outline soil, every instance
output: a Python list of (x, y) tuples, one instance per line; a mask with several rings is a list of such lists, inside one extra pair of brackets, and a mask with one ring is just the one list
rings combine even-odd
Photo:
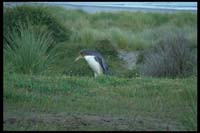
[(170, 122), (169, 120), (164, 120), (148, 118), (145, 117), (145, 119), (141, 117), (136, 116), (130, 117), (123, 117), (107, 116), (103, 115), (101, 116), (97, 115), (75, 114), (66, 114), (62, 113), (64, 114), (35, 114), (31, 116), (29, 116), (25, 118), (19, 117), (18, 119), (15, 115), (15, 117), (9, 117), (4, 120), (4, 125), (7, 124), (24, 123), (29, 123), (32, 125), (38, 124), (42, 123), (49, 126), (49, 125), (56, 124), (54, 125), (59, 125), (59, 130), (71, 131), (92, 130), (100, 130), (119, 131), (143, 131), (147, 130), (156, 131), (160, 130), (161, 131), (180, 130), (180, 128), (178, 124), (174, 122)]

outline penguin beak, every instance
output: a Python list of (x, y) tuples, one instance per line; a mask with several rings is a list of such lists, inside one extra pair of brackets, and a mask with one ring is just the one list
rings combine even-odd
[(75, 60), (75, 62), (82, 58), (83, 58), (80, 54)]

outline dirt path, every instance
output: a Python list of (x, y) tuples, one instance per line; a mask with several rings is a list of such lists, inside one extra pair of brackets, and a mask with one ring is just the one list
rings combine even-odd
[[(43, 124), (41, 125), (47, 126), (40, 129), (35, 129), (36, 130), (63, 130), (68, 131), (73, 130), (71, 131), (84, 130), (108, 130), (123, 131), (121, 130), (127, 131), (125, 130), (134, 131), (142, 131), (149, 130), (153, 131), (158, 130), (162, 131), (173, 130), (180, 130), (180, 126), (176, 123), (171, 121), (172, 122), (157, 119), (147, 118), (143, 118), (138, 116), (130, 117), (120, 117), (108, 116), (90, 115), (70, 114), (66, 114), (62, 113), (64, 114), (32, 114), (25, 117), (15, 116), (10, 116), (4, 119), (4, 126), (9, 125), (17, 124), (21, 126), (30, 127), (30, 126), (35, 127), (39, 127), (37, 125)], [(52, 129), (51, 125), (57, 126), (56, 128)], [(34, 130), (34, 129), (27, 129), (28, 130)]]

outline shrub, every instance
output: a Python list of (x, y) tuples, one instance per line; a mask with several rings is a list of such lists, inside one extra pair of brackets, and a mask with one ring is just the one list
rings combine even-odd
[(50, 33), (43, 28), (42, 27), (39, 31), (35, 31), (34, 26), (33, 26), (29, 23), (25, 25), (25, 24), (18, 23), (20, 24), (17, 27), (17, 31), (20, 31), (18, 32), (11, 30), (8, 35), (8, 43), (12, 45), (5, 45), (4, 52), (6, 58), (7, 56), (7, 60), (12, 63), (12, 66), (17, 72), (29, 74), (42, 74), (52, 69), (51, 66), (55, 60), (56, 58), (55, 59), (56, 56), (54, 52), (55, 48), (53, 49), (49, 49), (50, 45), (54, 43), (51, 37), (51, 33)]
[(184, 76), (192, 74), (195, 61), (192, 53), (190, 48), (189, 50), (189, 46), (188, 41), (183, 33), (180, 29), (175, 29), (170, 32), (166, 33), (162, 38), (158, 40), (157, 45), (153, 48), (146, 54), (144, 62), (140, 69), (141, 74), (152, 76), (163, 77), (169, 77)]
[(118, 53), (117, 49), (113, 43), (109, 40), (108, 39), (105, 39), (101, 40), (97, 40), (95, 43), (95, 50), (96, 50), (102, 54), (103, 55), (109, 57), (116, 58)]
[(48, 32), (52, 32), (52, 36), (55, 41), (58, 42), (63, 41), (69, 39), (69, 35), (71, 34), (71, 31), (67, 28), (63, 26), (62, 25), (56, 18), (51, 15), (45, 7), (37, 6), (28, 6), (22, 5), (24, 6), (19, 6), (11, 8), (9, 8), (4, 12), (3, 17), (3, 23), (4, 39), (4, 43), (7, 38), (7, 31), (8, 33), (9, 29), (14, 30), (17, 28), (17, 25), (19, 22), (23, 24), (27, 23), (27, 19), (29, 20), (31, 24), (36, 26), (38, 25), (42, 26), (46, 26), (48, 30)]

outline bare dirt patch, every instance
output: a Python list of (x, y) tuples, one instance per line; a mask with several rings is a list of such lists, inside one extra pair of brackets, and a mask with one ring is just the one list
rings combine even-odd
[[(128, 117), (120, 117), (104, 115), (100, 116), (101, 115), (81, 114), (68, 114), (63, 113), (59, 114), (37, 114), (31, 115), (24, 117), (9, 117), (5, 118), (4, 123), (4, 125), (9, 124), (17, 124), (21, 126), (25, 123), (25, 124), (29, 123), (29, 126), (34, 126), (40, 124), (42, 124), (47, 126), (56, 125), (59, 127), (54, 130), (76, 131), (85, 130), (103, 130), (128, 131), (126, 130), (133, 131), (143, 131), (147, 130), (158, 131), (180, 130), (180, 125), (177, 123), (168, 120), (164, 120), (149, 118), (143, 118), (138, 116)], [(48, 129), (51, 130), (51, 128)], [(39, 130), (41, 129), (36, 129)]]

